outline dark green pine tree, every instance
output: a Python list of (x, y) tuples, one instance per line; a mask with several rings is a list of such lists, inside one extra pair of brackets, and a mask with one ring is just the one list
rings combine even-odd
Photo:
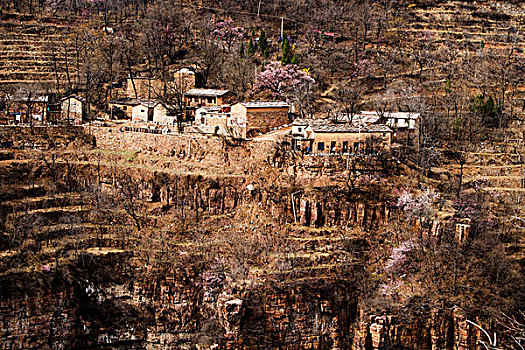
[(286, 35), (285, 35), (283, 39), (282, 46), (282, 52), (281, 63), (284, 65), (289, 64), (291, 60), (291, 47)]
[(245, 52), (244, 43), (241, 43), (239, 54), (240, 57), (243, 58), (245, 57)]
[(264, 52), (264, 56), (267, 60), (268, 59), (270, 55), (269, 50), (269, 49), (267, 46)]
[(254, 28), (252, 28), (251, 34), (251, 38), (254, 39), (255, 39), (256, 36)]
[(250, 38), (249, 41), (247, 51), (248, 56), (253, 56), (255, 53), (255, 49), (252, 38)]
[(298, 58), (296, 53), (294, 53), (292, 58), (290, 62), (291, 64), (296, 65), (298, 64)]
[(259, 45), (260, 52), (265, 53), (268, 48), (268, 42), (265, 33), (263, 29), (261, 29), (259, 37), (259, 41), (258, 45)]

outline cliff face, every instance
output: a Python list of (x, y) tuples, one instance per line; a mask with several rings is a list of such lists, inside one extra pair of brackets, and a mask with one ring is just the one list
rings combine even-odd
[[(214, 300), (206, 300), (201, 283), (184, 273), (174, 276), (164, 276), (155, 282), (132, 282), (134, 275), (114, 283), (97, 284), (96, 280), (102, 277), (85, 275), (84, 283), (60, 280), (55, 271), (39, 277), (39, 294), (31, 294), (21, 289), (8, 296), (3, 296), (0, 307), (3, 322), (1, 330), (2, 349), (71, 349), (92, 346), (97, 348), (118, 349), (146, 348), (151, 349), (221, 349), (345, 349), (372, 350), (400, 348), (407, 349), (425, 349), (458, 350), (476, 349), (476, 342), (480, 335), (476, 329), (465, 322), (465, 318), (457, 309), (446, 315), (434, 314), (430, 317), (408, 322), (399, 320), (392, 316), (371, 316), (360, 320), (358, 303), (350, 285), (341, 281), (311, 280), (308, 285), (251, 288), (234, 295), (221, 291)], [(106, 272), (114, 276), (127, 269), (125, 265), (129, 262), (130, 254), (112, 253), (104, 257), (83, 256), (98, 267), (94, 273)], [(64, 279), (69, 272), (65, 267), (60, 277)], [(17, 275), (18, 283), (24, 283), (23, 276)], [(3, 279), (3, 287), (14, 282)]]
[[(56, 143), (46, 144), (45, 150), (14, 149), (1, 161), (0, 212), (0, 341), (2, 349), (245, 349), (354, 349), (362, 350), (403, 349), (459, 350), (476, 349), (479, 332), (468, 324), (459, 309), (410, 318), (400, 314), (367, 316), (363, 300), (374, 288), (370, 255), (383, 248), (368, 241), (368, 233), (379, 232), (397, 219), (386, 197), (375, 187), (358, 187), (349, 194), (347, 185), (310, 187), (298, 181), (291, 185), (289, 173), (275, 164), (270, 154), (258, 171), (244, 175), (217, 173), (212, 175), (178, 171), (165, 165), (184, 160), (143, 158), (126, 150), (97, 152), (88, 147), (81, 151), (67, 146), (85, 137), (64, 131)], [(229, 157), (230, 163), (239, 162), (243, 152), (257, 153), (257, 149), (248, 150), (236, 149)], [(24, 138), (6, 132), (3, 137), (19, 145)], [(203, 159), (212, 155), (205, 153), (206, 143), (200, 143)], [(328, 167), (320, 166), (320, 172), (329, 172)], [(90, 147), (89, 136), (82, 144)]]

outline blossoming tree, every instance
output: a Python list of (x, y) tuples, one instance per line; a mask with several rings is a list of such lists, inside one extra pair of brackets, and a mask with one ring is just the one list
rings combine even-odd
[(239, 40), (243, 37), (245, 32), (244, 28), (235, 26), (233, 20), (229, 19), (228, 20), (217, 22), (213, 34), (217, 40), (223, 42), (223, 48), (225, 48), (229, 51), (234, 43)]
[(316, 89), (315, 80), (307, 71), (299, 69), (296, 65), (283, 65), (281, 62), (275, 61), (266, 65), (264, 70), (257, 74), (256, 90), (265, 91), (270, 91), (276, 98), (285, 98), (287, 101), (295, 103), (302, 114), (306, 107), (310, 106)]

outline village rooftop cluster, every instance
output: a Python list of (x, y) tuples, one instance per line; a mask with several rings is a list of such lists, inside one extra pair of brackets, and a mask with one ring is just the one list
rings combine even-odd
[[(383, 149), (389, 149), (395, 139), (414, 146), (419, 144), (420, 113), (362, 111), (353, 115), (339, 112), (332, 115), (306, 119), (296, 114), (293, 104), (280, 100), (264, 101), (235, 101), (232, 93), (226, 89), (215, 89), (196, 87), (195, 73), (191, 69), (183, 68), (175, 73), (173, 86), (163, 86), (160, 79), (147, 77), (128, 77), (124, 83), (115, 87), (113, 91), (114, 98), (109, 100), (109, 112), (96, 120), (94, 125), (101, 125), (101, 120), (113, 121), (121, 125), (120, 130), (124, 132), (142, 132), (160, 134), (190, 134), (223, 137), (238, 140), (247, 140), (269, 133), (282, 135), (289, 138), (290, 144), (294, 149), (307, 154), (338, 154), (361, 153), (371, 154)], [(9, 124), (58, 124), (81, 125), (86, 124), (87, 104), (84, 98), (75, 93), (58, 100), (48, 95), (16, 96), (10, 109), (6, 112)], [(160, 97), (167, 94), (161, 89), (169, 89), (173, 98), (168, 101)]]

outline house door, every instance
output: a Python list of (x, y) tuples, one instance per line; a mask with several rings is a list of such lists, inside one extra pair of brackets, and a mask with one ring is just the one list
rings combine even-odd
[(343, 141), (343, 146), (342, 146), (343, 148), (342, 149), (343, 153), (347, 153), (348, 151), (348, 141)]
[(149, 108), (148, 109), (148, 121), (153, 121), (154, 110), (155, 109), (151, 107)]

